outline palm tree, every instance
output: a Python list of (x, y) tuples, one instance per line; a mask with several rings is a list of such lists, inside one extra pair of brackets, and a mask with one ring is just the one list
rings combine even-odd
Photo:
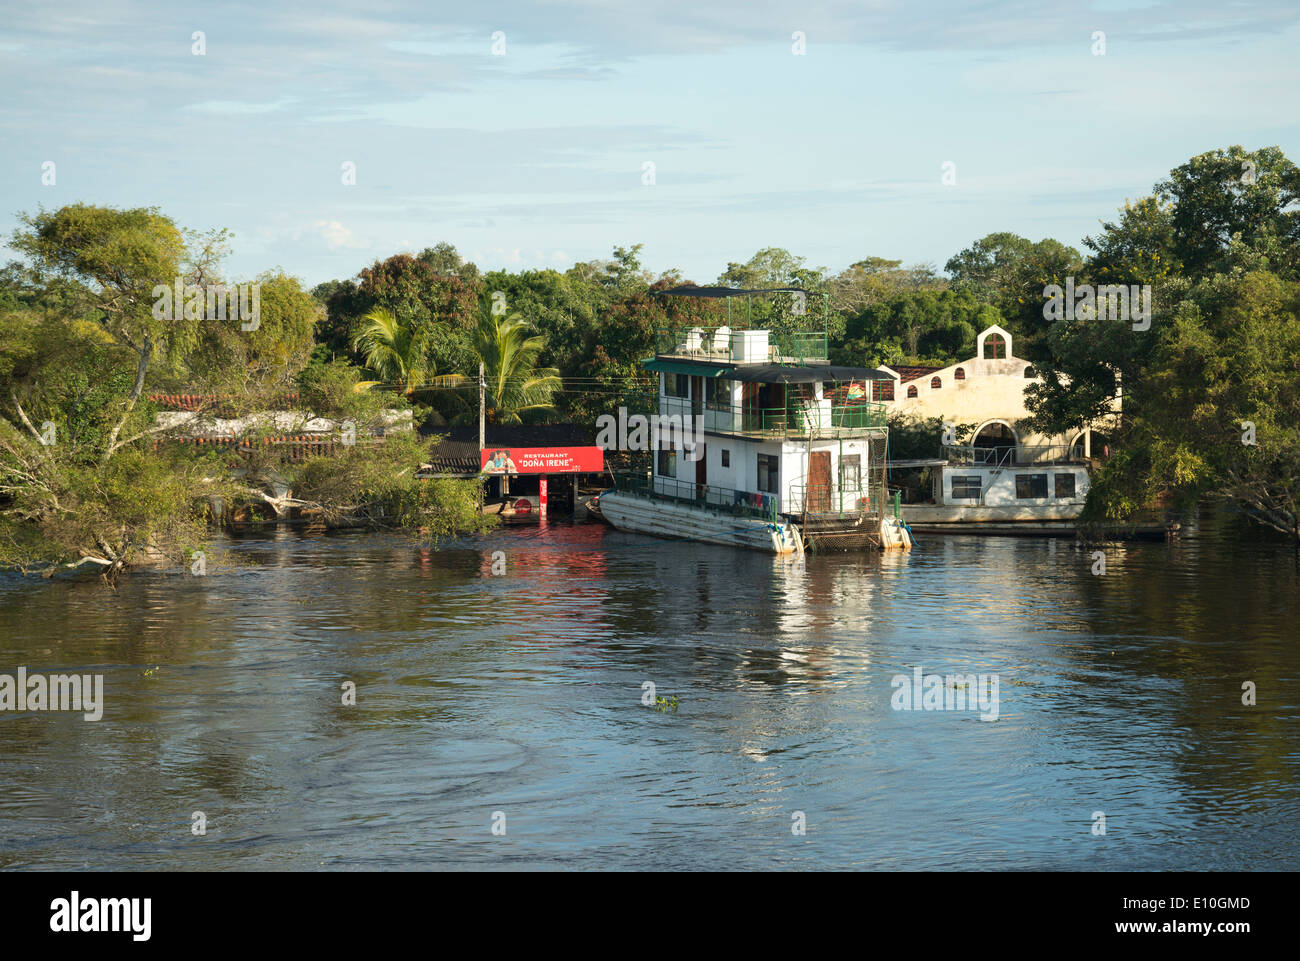
[(563, 385), (558, 369), (535, 366), (546, 344), (543, 336), (530, 333), (530, 326), (517, 314), (506, 317), (488, 314), (481, 318), (474, 333), (474, 348), (483, 366), (489, 420), (498, 423), (520, 424), (523, 411), (552, 409), (552, 394)]
[(426, 355), (423, 333), (401, 321), (385, 308), (374, 308), (363, 317), (364, 327), (354, 340), (354, 347), (363, 354), (367, 367), (380, 379), (358, 383), (357, 390), (365, 390), (382, 385), (395, 385), (408, 400), (413, 394), (432, 387), (459, 386), (466, 382), (466, 378), (460, 374), (436, 375), (433, 363)]

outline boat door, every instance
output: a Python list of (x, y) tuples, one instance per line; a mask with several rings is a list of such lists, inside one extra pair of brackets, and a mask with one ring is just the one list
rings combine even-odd
[(829, 451), (814, 451), (810, 453), (806, 512), (825, 512), (830, 510), (832, 497), (831, 476), (831, 455)]
[(746, 382), (742, 385), (742, 430), (747, 431), (758, 430), (762, 428), (759, 401), (759, 393), (760, 385), (756, 383)]

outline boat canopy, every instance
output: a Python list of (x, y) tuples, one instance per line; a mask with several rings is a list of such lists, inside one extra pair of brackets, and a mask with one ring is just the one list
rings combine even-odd
[(707, 298), (722, 298), (780, 292), (798, 292), (809, 295), (808, 291), (798, 287), (785, 287), (746, 289), (733, 288), (722, 286), (697, 286), (689, 285), (651, 292), (657, 296), (681, 296)]
[(733, 368), (729, 365), (708, 364), (689, 360), (682, 360), (652, 358), (641, 361), (646, 369), (655, 372), (681, 374), (714, 378), (721, 377), (728, 374)]
[(746, 382), (795, 384), (833, 381), (892, 380), (891, 375), (873, 369), (820, 364), (804, 366), (759, 364), (734, 367), (725, 376), (731, 379)]

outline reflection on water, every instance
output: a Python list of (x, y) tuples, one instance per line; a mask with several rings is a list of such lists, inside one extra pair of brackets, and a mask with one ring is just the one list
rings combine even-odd
[[(1106, 575), (1093, 576), (1091, 554), (1055, 540), (929, 536), (911, 555), (810, 556), (803, 570), (773, 557), (565, 524), (501, 531), (432, 552), (392, 537), (275, 535), (229, 543), (231, 563), (205, 577), (144, 575), (124, 579), (116, 595), (95, 581), (0, 578), (0, 671), (103, 673), (105, 719), (89, 724), (75, 714), (0, 714), (0, 868), (740, 868), (759, 867), (1195, 869), (1300, 867), (1297, 640), (1300, 605), (1295, 553), (1214, 523), (1177, 543), (1108, 546)], [(975, 712), (892, 711), (890, 678), (920, 665), (926, 673), (995, 673), (1001, 678), (999, 720), (983, 723)], [(676, 714), (642, 705), (644, 682), (680, 702)], [(1259, 704), (1242, 706), (1242, 682), (1255, 682)], [(207, 836), (190, 834), (193, 811), (206, 813)], [(357, 706), (341, 704), (342, 682), (356, 682)], [(793, 812), (805, 813), (807, 836), (791, 834)], [(506, 574), (492, 576), (493, 551), (505, 552)], [(506, 813), (506, 836), (490, 832), (495, 811)], [(1095, 811), (1106, 813), (1106, 836), (1092, 834)]]

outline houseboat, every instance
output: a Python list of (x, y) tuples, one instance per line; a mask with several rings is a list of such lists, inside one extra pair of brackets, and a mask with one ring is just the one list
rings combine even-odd
[(1088, 462), (1065, 448), (1008, 446), (1000, 447), (945, 447), (945, 456), (932, 460), (895, 461), (891, 465), (891, 482), (901, 490), (902, 515), (910, 528), (918, 532), (1063, 535), (1073, 535), (1089, 486)]
[[(685, 328), (668, 326), (656, 329), (656, 354), (642, 363), (657, 379), (657, 437), (649, 470), (616, 476), (615, 486), (598, 497), (602, 518), (617, 529), (785, 554), (813, 549), (906, 548), (912, 545), (903, 524), (886, 510), (885, 461), (888, 432), (884, 405), (870, 401), (869, 382), (888, 376), (867, 368), (830, 365), (826, 330), (780, 331), (750, 327), (732, 329), (729, 323)], [(770, 294), (776, 291), (679, 286), (658, 295), (719, 298)], [(806, 298), (808, 293), (793, 287), (777, 289)]]

